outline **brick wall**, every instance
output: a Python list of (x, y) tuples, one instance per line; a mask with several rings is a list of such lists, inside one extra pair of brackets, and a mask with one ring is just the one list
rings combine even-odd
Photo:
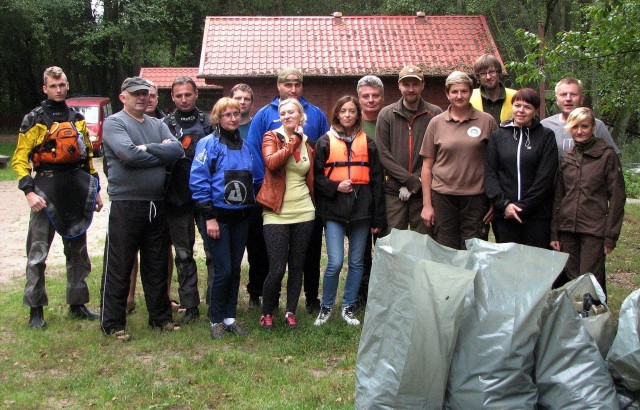
[[(359, 77), (305, 77), (304, 82), (304, 90), (303, 95), (305, 99), (318, 106), (328, 115), (334, 103), (341, 97), (348, 94), (356, 95), (356, 87)], [(239, 82), (247, 83), (254, 90), (254, 102), (252, 114), (272, 100), (277, 94), (276, 77), (266, 78), (234, 78), (217, 78), (212, 82), (224, 88), (223, 95), (228, 96), (232, 87)], [(426, 100), (443, 108), (448, 106), (444, 90), (444, 77), (428, 78), (423, 96)], [(391, 104), (400, 98), (400, 92), (397, 85), (397, 76), (382, 78), (385, 88), (385, 105)], [(211, 105), (206, 106), (200, 103), (204, 102), (201, 95), (199, 103), (200, 108), (210, 110)]]

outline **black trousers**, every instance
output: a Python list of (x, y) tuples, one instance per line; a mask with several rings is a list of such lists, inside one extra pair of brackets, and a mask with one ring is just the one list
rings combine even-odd
[(149, 314), (149, 325), (156, 327), (172, 322), (171, 306), (167, 293), (167, 278), (169, 237), (164, 204), (160, 202), (139, 201), (112, 201), (105, 247), (101, 294), (101, 330), (108, 334), (124, 329), (126, 324), (126, 302), (130, 284), (130, 276), (136, 252), (140, 251), (140, 273), (146, 304)]
[(323, 224), (320, 217), (316, 217), (310, 239), (308, 244), (304, 267), (304, 290), (307, 303), (310, 303), (318, 299), (320, 276), (320, 264), (323, 233)]
[(197, 266), (193, 256), (193, 251), (195, 243), (195, 212), (193, 206), (187, 205), (179, 208), (167, 207), (167, 220), (171, 241), (175, 250), (175, 263), (178, 275), (178, 292), (181, 306), (185, 308), (197, 307), (200, 303), (200, 298), (198, 288), (198, 279)]
[(269, 260), (263, 232), (263, 226), (262, 207), (256, 207), (251, 210), (249, 221), (249, 232), (246, 245), (249, 266), (247, 291), (251, 297), (257, 297), (262, 296), (262, 292), (265, 279), (269, 272)]
[(505, 243), (512, 242), (530, 246), (538, 247), (544, 249), (550, 249), (551, 219), (543, 219), (527, 220), (522, 224), (513, 219), (506, 220), (502, 218), (496, 218), (493, 222), (493, 230), (497, 243)]

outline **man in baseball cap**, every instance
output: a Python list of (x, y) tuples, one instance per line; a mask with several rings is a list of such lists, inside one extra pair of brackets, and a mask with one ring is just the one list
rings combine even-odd
[(422, 70), (419, 67), (411, 65), (410, 65), (403, 67), (403, 68), (400, 72), (398, 82), (401, 82), (403, 79), (408, 78), (414, 78), (422, 82), (424, 82), (424, 78)]
[(121, 87), (121, 91), (127, 91), (131, 93), (141, 90), (145, 90), (149, 91), (150, 87), (149, 83), (142, 77), (129, 77), (124, 80)]
[(409, 229), (421, 233), (429, 233), (420, 216), (422, 209), (422, 200), (420, 174), (422, 166), (422, 160), (419, 153), (427, 126), (433, 117), (442, 112), (442, 109), (423, 100), (421, 96), (425, 86), (423, 70), (416, 65), (407, 65), (401, 69), (398, 79), (398, 86), (402, 95), (400, 100), (383, 108), (379, 113), (376, 125), (376, 144), (379, 150), (381, 162), (385, 170), (386, 182), (385, 195), (387, 215), (387, 231), (380, 236), (386, 235), (392, 228), (401, 229)]

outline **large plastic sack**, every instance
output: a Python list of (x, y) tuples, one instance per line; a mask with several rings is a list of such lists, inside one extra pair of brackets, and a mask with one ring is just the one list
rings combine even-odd
[[(592, 312), (586, 317), (582, 318), (583, 325), (595, 341), (603, 358), (606, 358), (608, 352), (613, 342), (615, 335), (615, 329), (613, 321), (613, 315), (606, 303), (602, 303), (603, 312), (596, 314)], [(591, 274), (585, 274), (567, 283), (559, 289), (566, 290), (570, 300), (573, 302), (575, 310), (579, 312), (581, 309), (583, 297), (587, 292), (600, 301), (604, 301), (606, 298), (603, 290), (595, 277)]]
[(388, 236), (377, 240), (369, 287), (367, 308), (360, 341), (356, 369), (356, 393), (355, 408), (360, 409), (442, 409), (449, 365), (455, 343), (464, 296), (470, 287), (476, 273), (464, 268), (472, 262), (468, 251), (458, 251), (439, 245), (428, 236), (409, 231), (394, 230)]
[(472, 252), (477, 270), (474, 282), (474, 291), (465, 303), (465, 309), (450, 369), (445, 407), (451, 409), (534, 409), (537, 403), (537, 389), (533, 377), (535, 343), (540, 332), (539, 321), (548, 290), (566, 263), (567, 254), (512, 243), (496, 244), (474, 239), (466, 242), (467, 249)]
[(541, 332), (536, 343), (535, 354), (535, 381), (538, 388), (538, 408), (543, 409), (602, 409), (613, 410), (619, 408), (613, 383), (597, 345), (587, 328), (588, 318), (580, 318), (570, 296), (571, 292), (576, 290), (593, 292), (593, 288), (589, 289), (591, 280), (595, 281), (597, 290), (602, 291), (592, 275), (583, 275), (560, 288), (549, 292), (546, 304), (541, 316)]
[(624, 301), (621, 307), (619, 317), (617, 334), (606, 358), (609, 369), (616, 385), (621, 390), (625, 390), (624, 394), (630, 393), (631, 397), (640, 398), (640, 288), (630, 294)]

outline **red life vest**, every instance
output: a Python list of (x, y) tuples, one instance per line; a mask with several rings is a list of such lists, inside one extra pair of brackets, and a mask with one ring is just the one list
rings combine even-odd
[(69, 109), (69, 117), (67, 121), (59, 122), (53, 122), (42, 110), (40, 113), (48, 129), (43, 141), (32, 153), (32, 161), (36, 169), (42, 164), (64, 164), (77, 163), (86, 159), (87, 154), (87, 150), (83, 140), (83, 136), (77, 129), (75, 125), (75, 113)]
[(353, 141), (349, 144), (335, 136), (333, 132), (329, 132), (330, 149), (328, 157), (324, 165), (324, 173), (326, 177), (335, 182), (341, 182), (348, 179), (352, 181), (352, 184), (369, 184), (370, 180), (370, 165), (368, 155), (368, 148), (366, 135), (363, 131), (359, 131)]

